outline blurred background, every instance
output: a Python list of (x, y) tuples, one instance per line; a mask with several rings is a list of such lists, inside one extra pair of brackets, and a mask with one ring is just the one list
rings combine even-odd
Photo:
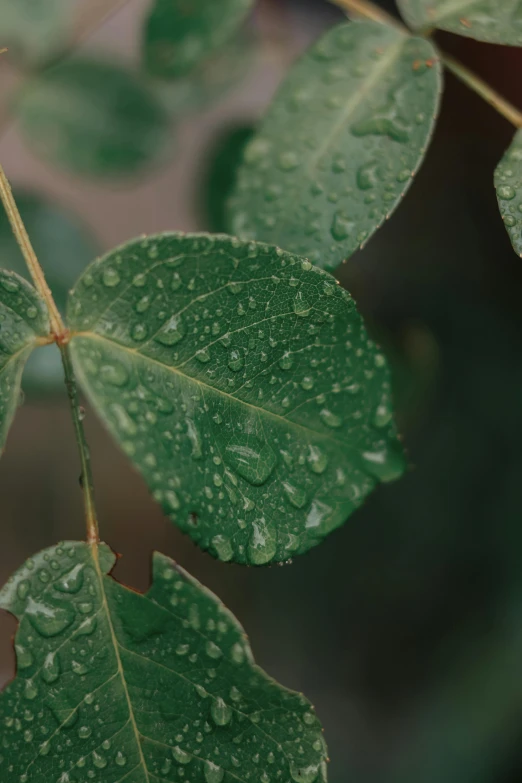
[[(493, 187), (493, 170), (510, 141), (514, 129), (447, 74), (441, 119), (423, 167), (395, 216), (337, 272), (393, 364), (396, 405), (412, 468), (400, 482), (379, 488), (362, 509), (320, 547), (285, 568), (249, 569), (215, 563), (165, 520), (140, 479), (89, 410), (86, 422), (92, 451), (102, 535), (121, 555), (116, 577), (140, 590), (148, 587), (150, 551), (156, 548), (173, 557), (222, 598), (246, 626), (258, 662), (282, 683), (306, 693), (318, 710), (330, 749), (330, 783), (514, 783), (522, 778), (522, 269), (500, 219)], [(13, 184), (34, 243), (60, 301), (85, 264), (98, 253), (139, 234), (168, 230), (225, 230), (224, 206), (241, 150), (291, 62), (330, 25), (344, 18), (341, 12), (322, 0), (260, 0), (240, 36), (205, 69), (173, 81), (143, 79), (139, 76), (140, 32), (150, 0), (69, 0), (71, 17), (61, 14), (62, 30), (47, 24), (42, 2), (0, 0), (0, 44), (11, 47), (0, 59), (0, 157)], [(2, 583), (30, 554), (59, 540), (84, 537), (76, 448), (53, 346), (39, 352), (26, 371), (25, 396), (0, 465), (0, 579)], [(439, 43), (478, 72), (516, 104), (522, 107), (522, 51), (439, 34)], [(85, 100), (76, 100), (70, 83), (33, 87), (51, 57), (67, 61), (71, 51), (99, 64), (95, 84), (76, 73)], [(113, 133), (125, 150), (116, 162), (83, 148), (77, 127), (91, 138)], [(0, 616), (0, 684), (13, 674), (13, 619)], [(135, 126), (117, 113), (106, 121), (92, 106), (113, 107), (122, 91), (136, 105)], [(0, 265), (23, 269), (2, 214), (0, 218)], [(76, 123), (65, 140), (56, 130), (55, 116), (63, 114)]]

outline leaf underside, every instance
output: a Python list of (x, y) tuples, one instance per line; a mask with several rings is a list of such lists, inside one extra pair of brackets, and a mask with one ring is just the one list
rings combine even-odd
[(522, 0), (398, 0), (398, 6), (404, 18), (412, 27), (417, 29), (434, 27), (486, 42), (518, 46), (522, 45)]
[(143, 57), (146, 68), (151, 74), (164, 78), (177, 78), (186, 76), (215, 54), (218, 50), (229, 42), (240, 26), (253, 5), (253, 0), (222, 0), (218, 3), (212, 0), (155, 0), (144, 29)]
[(233, 233), (245, 238), (266, 241), (306, 257), (322, 268), (333, 269), (367, 241), (400, 202), (422, 161), (431, 136), (438, 110), (442, 79), (437, 53), (430, 42), (406, 36), (396, 29), (372, 22), (352, 22), (330, 29), (289, 72), (256, 136), (247, 147), (235, 192), (230, 202)]
[(326, 748), (318, 720), (306, 698), (281, 687), (254, 664), (248, 641), (241, 626), (216, 597), (164, 555), (154, 554), (152, 587), (144, 595), (133, 592), (108, 576), (116, 558), (107, 546), (68, 542), (39, 553), (15, 574), (0, 593), (0, 605), (20, 620), (16, 636), (17, 676), (0, 695), (0, 722), (2, 726), (1, 783), (83, 783), (90, 779), (103, 783), (152, 783), (157, 780), (193, 783), (268, 783), (276, 780), (316, 783), (326, 780)]
[(73, 290), (68, 310), (72, 337), (70, 348), (81, 385), (119, 444), (141, 472), (166, 514), (201, 546), (223, 560), (260, 565), (307, 551), (346, 520), (379, 480), (392, 480), (403, 472), (404, 460), (392, 418), (389, 372), (384, 357), (369, 338), (351, 297), (328, 275), (302, 259), (272, 247), (223, 236), (168, 234), (130, 242), (91, 265)]
[(16, 273), (6, 270), (0, 269), (0, 455), (4, 447), (10, 426), (14, 417), (20, 398), (22, 373), (26, 362), (32, 351), (39, 337), (45, 337), (49, 332), (49, 321), (45, 304), (33, 287)]
[(502, 218), (515, 252), (522, 257), (522, 131), (517, 131), (510, 146), (496, 169), (494, 181), (498, 203)]

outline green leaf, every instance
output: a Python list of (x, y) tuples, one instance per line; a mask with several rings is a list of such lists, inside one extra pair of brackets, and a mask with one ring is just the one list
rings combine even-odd
[[(64, 313), (68, 293), (81, 272), (98, 252), (97, 246), (85, 227), (69, 212), (38, 195), (15, 189), (14, 196), (22, 217), (59, 309)], [(53, 345), (32, 353), (24, 373), (24, 388), (47, 392), (63, 386), (63, 370), (59, 353)], [(24, 261), (4, 210), (0, 210), (0, 265), (12, 270), (23, 276), (28, 277)]]
[(434, 27), (486, 42), (522, 46), (522, 0), (398, 0), (399, 9), (410, 26), (417, 29)]
[(10, 57), (32, 63), (37, 63), (48, 57), (59, 49), (67, 38), (72, 26), (73, 13), (77, 6), (77, 0), (1, 0), (1, 45), (9, 48)]
[(21, 389), (21, 377), (25, 363), (38, 342), (38, 338), (47, 336), (49, 332), (49, 321), (46, 305), (32, 286), (14, 272), (0, 269), (0, 455), (4, 447), (8, 432), (19, 402)]
[(146, 22), (143, 43), (143, 56), (146, 69), (154, 75), (166, 78), (184, 77), (232, 39), (253, 5), (254, 0), (178, 0), (156, 0)]
[(322, 268), (333, 269), (369, 239), (402, 199), (424, 157), (438, 110), (442, 70), (431, 42), (406, 36), (396, 29), (372, 22), (353, 22), (335, 27), (319, 40), (291, 70), (276, 97), (257, 135), (247, 148), (231, 205), (234, 233), (244, 237), (266, 241), (307, 257)]
[(234, 189), (238, 168), (246, 145), (254, 135), (255, 129), (250, 125), (228, 128), (214, 143), (207, 157), (205, 174), (201, 189), (200, 200), (206, 228), (210, 231), (228, 233), (228, 216), (226, 206), (228, 198)]
[(274, 780), (319, 783), (326, 781), (326, 749), (319, 721), (305, 698), (280, 686), (255, 665), (243, 628), (217, 598), (165, 555), (154, 554), (152, 587), (144, 595), (131, 591), (108, 576), (116, 558), (108, 547), (67, 542), (38, 554), (21, 568), (0, 593), (0, 605), (20, 620), (16, 637), (17, 675), (0, 696), (2, 743), (0, 766), (2, 783), (78, 783), (92, 779), (109, 783), (151, 783), (156, 780), (225, 783)]
[(113, 435), (140, 471), (167, 515), (205, 549), (221, 559), (259, 565), (305, 552), (344, 522), (380, 479), (394, 480), (405, 467), (392, 419), (389, 378), (385, 359), (370, 339), (352, 299), (330, 276), (303, 260), (271, 247), (223, 236), (168, 234), (135, 241), (121, 247), (91, 265), (73, 290), (68, 310), (72, 332), (71, 351), (81, 385)]
[(512, 243), (515, 252), (522, 257), (522, 131), (518, 130), (511, 144), (496, 169), (494, 181), (499, 206), (503, 221)]
[(25, 83), (16, 97), (15, 108), (22, 133), (33, 150), (49, 162), (76, 174), (107, 178), (135, 174), (157, 161), (168, 139), (169, 129), (167, 115), (153, 94), (133, 73), (113, 64), (78, 58), (64, 62), (47, 70)]

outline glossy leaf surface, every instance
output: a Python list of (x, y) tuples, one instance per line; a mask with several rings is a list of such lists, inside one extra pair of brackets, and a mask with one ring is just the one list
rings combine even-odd
[(518, 131), (495, 172), (495, 185), (498, 203), (504, 224), (509, 235), (515, 252), (522, 257), (522, 131)]
[(307, 551), (346, 520), (379, 480), (392, 480), (403, 471), (403, 459), (392, 419), (388, 370), (384, 357), (369, 338), (351, 297), (328, 275), (306, 261), (271, 247), (220, 236), (171, 234), (136, 241), (117, 249), (88, 268), (71, 295), (68, 320), (73, 331), (71, 350), (81, 385), (115, 437), (140, 471), (168, 516), (198, 543), (221, 559), (261, 565)]
[(113, 64), (78, 58), (64, 62), (27, 81), (18, 94), (15, 103), (15, 109), (22, 132), (32, 149), (49, 162), (76, 174), (107, 178), (135, 174), (158, 159), (168, 138), (168, 122), (166, 113), (149, 89), (131, 72)]
[(13, 419), (20, 399), (21, 377), (26, 361), (40, 338), (46, 336), (49, 331), (49, 322), (46, 306), (35, 290), (30, 284), (13, 272), (0, 269), (0, 455), (4, 447), (9, 428)]
[(143, 56), (147, 70), (156, 76), (172, 78), (185, 76), (207, 59), (233, 37), (253, 5), (253, 0), (183, 0), (156, 0), (146, 22), (143, 45)]
[(522, 0), (398, 0), (398, 6), (405, 19), (412, 27), (417, 29), (434, 27), (487, 42), (522, 46)]
[(10, 57), (28, 62), (35, 63), (49, 56), (63, 45), (72, 27), (73, 11), (77, 5), (77, 0), (1, 0), (1, 44), (8, 47)]
[[(59, 206), (38, 195), (15, 189), (14, 196), (22, 217), (59, 309), (64, 313), (68, 292), (80, 274), (98, 251), (97, 244), (80, 221)], [(34, 352), (30, 357), (24, 373), (24, 389), (46, 392), (59, 387), (63, 391), (63, 370), (59, 353), (55, 346), (49, 346)], [(0, 265), (25, 277), (29, 275), (4, 210), (0, 210)]]
[(45, 551), (28, 561), (0, 592), (0, 606), (17, 616), (20, 624), (16, 635), (17, 675), (0, 696), (2, 734), (1, 775), (2, 783), (78, 783), (92, 779), (100, 783), (150, 783), (155, 780), (201, 783), (229, 783), (267, 779), (313, 783), (326, 781), (326, 749), (318, 719), (304, 697), (280, 687), (255, 665), (244, 630), (218, 599), (166, 556), (154, 554), (152, 585), (145, 596), (131, 591), (107, 576), (116, 559), (108, 547), (68, 542)]
[(426, 40), (406, 36), (396, 29), (372, 22), (354, 22), (340, 25), (327, 32), (290, 71), (257, 134), (246, 149), (237, 187), (231, 202), (233, 232), (243, 237), (266, 241), (306, 257), (324, 269), (333, 269), (365, 243), (400, 202), (425, 154), (438, 109), (441, 80), (440, 66), (433, 46)]

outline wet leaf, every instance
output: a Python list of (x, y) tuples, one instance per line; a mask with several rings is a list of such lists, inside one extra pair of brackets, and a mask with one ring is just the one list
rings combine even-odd
[(0, 696), (2, 739), (0, 770), (3, 783), (76, 783), (89, 780), (146, 782), (158, 779), (170, 781), (182, 779), (204, 783), (228, 783), (258, 779), (319, 783), (326, 781), (326, 749), (319, 722), (305, 697), (282, 688), (255, 665), (244, 630), (218, 599), (165, 555), (154, 554), (152, 587), (143, 596), (124, 587), (108, 575), (116, 559), (108, 547), (67, 542), (42, 552), (24, 565), (0, 592), (0, 605), (20, 620), (16, 637), (17, 675)]
[(37, 63), (47, 58), (64, 44), (71, 31), (75, 10), (78, 4), (76, 0), (2, 0), (1, 7), (1, 44), (8, 47), (10, 57), (31, 63)]
[(21, 377), (26, 361), (41, 337), (45, 337), (49, 332), (49, 322), (46, 306), (33, 287), (26, 281), (13, 272), (0, 269), (0, 455), (4, 447), (10, 426), (14, 417), (21, 393)]
[(380, 480), (392, 480), (402, 473), (404, 463), (392, 418), (389, 377), (385, 359), (368, 336), (351, 297), (330, 276), (303, 260), (271, 247), (223, 236), (170, 234), (133, 241), (91, 265), (73, 290), (68, 310), (73, 335), (71, 350), (81, 384), (113, 435), (144, 476), (152, 492), (170, 518), (204, 548), (223, 560), (260, 565), (307, 551), (345, 521)]
[[(77, 218), (61, 207), (36, 194), (15, 189), (14, 196), (39, 260), (44, 270), (59, 309), (64, 312), (68, 293), (81, 272), (98, 252), (97, 244)], [(58, 388), (63, 389), (63, 370), (59, 353), (54, 345), (32, 352), (24, 373), (24, 389), (45, 392)], [(4, 267), (15, 271), (23, 276), (28, 277), (24, 261), (4, 210), (0, 210), (0, 264)]]
[(367, 241), (401, 201), (423, 159), (433, 128), (438, 108), (441, 85), (441, 71), (435, 50), (429, 41), (406, 36), (396, 29), (372, 22), (353, 22), (335, 27), (319, 40), (291, 70), (276, 97), (256, 137), (247, 146), (235, 193), (231, 201), (233, 233), (248, 238), (266, 241), (307, 257), (322, 268), (333, 269)]
[(486, 42), (514, 45), (518, 46), (522, 45), (522, 0), (398, 0), (399, 9), (408, 23), (414, 28), (438, 28)]
[(144, 29), (143, 52), (145, 67), (151, 74), (165, 78), (175, 78), (185, 76), (211, 56), (231, 39), (245, 19), (253, 4), (253, 0), (222, 0), (218, 3), (213, 0), (156, 0), (149, 15)]
[(137, 174), (158, 160), (168, 139), (169, 127), (166, 113), (149, 89), (133, 73), (113, 64), (78, 58), (66, 61), (49, 69), (27, 81), (16, 96), (15, 109), (23, 135), (32, 149), (47, 161), (75, 174), (106, 178)]
[(522, 131), (517, 131), (511, 144), (495, 171), (495, 185), (498, 203), (503, 221), (512, 243), (515, 252), (522, 257)]

